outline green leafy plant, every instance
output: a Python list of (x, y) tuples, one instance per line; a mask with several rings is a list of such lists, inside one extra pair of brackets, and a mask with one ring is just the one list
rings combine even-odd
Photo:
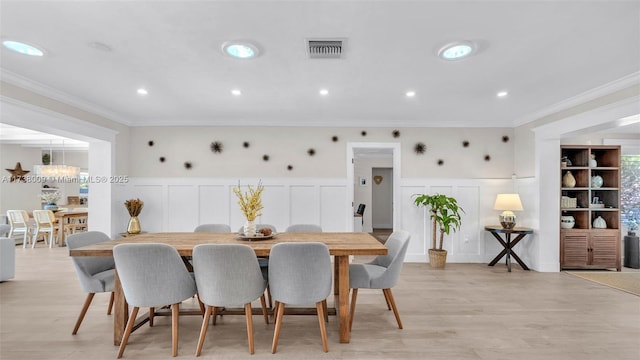
[[(416, 194), (414, 200), (414, 204), (418, 206), (424, 206), (429, 208), (430, 216), (432, 223), (432, 249), (442, 250), (444, 235), (459, 229), (461, 224), (461, 213), (465, 212), (457, 203), (455, 198), (440, 194), (428, 195), (430, 194)], [(439, 245), (436, 249), (436, 229), (440, 229)]]

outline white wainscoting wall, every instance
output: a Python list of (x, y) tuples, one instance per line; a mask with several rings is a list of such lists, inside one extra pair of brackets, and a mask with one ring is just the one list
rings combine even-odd
[[(426, 209), (415, 207), (412, 195), (420, 193), (440, 193), (455, 197), (465, 211), (461, 228), (458, 232), (445, 236), (444, 247), (449, 253), (448, 262), (488, 262), (503, 249), (492, 236), (483, 229), (486, 224), (497, 224), (499, 211), (493, 210), (496, 193), (520, 191), (525, 211), (519, 215), (519, 225), (536, 227), (530, 218), (537, 216), (536, 195), (531, 193), (532, 181), (507, 179), (402, 179), (399, 187), (401, 203), (397, 208), (400, 228), (408, 230), (412, 235), (406, 258), (406, 262), (428, 262), (427, 250), (431, 243), (431, 232)], [(139, 198), (146, 203), (139, 217), (143, 231), (152, 232), (192, 231), (197, 225), (205, 223), (228, 223), (234, 231), (245, 223), (232, 190), (238, 183), (236, 179), (212, 178), (132, 178), (129, 183), (114, 186), (114, 223), (112, 229), (114, 237), (125, 231), (129, 217), (123, 204), (126, 199)], [(263, 214), (256, 222), (272, 224), (281, 232), (294, 223), (319, 223), (325, 231), (348, 231), (352, 217), (351, 197), (347, 192), (346, 180), (321, 178), (312, 179), (270, 178), (262, 180), (265, 190), (263, 194)], [(515, 250), (525, 262), (536, 259), (537, 247), (532, 236), (518, 245)], [(240, 183), (243, 187), (249, 184), (255, 186), (259, 179), (241, 179)]]

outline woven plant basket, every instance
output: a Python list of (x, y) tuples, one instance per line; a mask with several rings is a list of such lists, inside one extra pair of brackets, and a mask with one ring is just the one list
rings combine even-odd
[(444, 269), (446, 262), (447, 251), (445, 250), (431, 249), (428, 250), (429, 256), (430, 264), (431, 268)]

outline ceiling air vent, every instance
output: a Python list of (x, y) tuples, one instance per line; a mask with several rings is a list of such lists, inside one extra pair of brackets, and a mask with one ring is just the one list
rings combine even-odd
[(310, 58), (315, 59), (338, 59), (342, 57), (343, 45), (343, 40), (308, 40), (308, 50)]

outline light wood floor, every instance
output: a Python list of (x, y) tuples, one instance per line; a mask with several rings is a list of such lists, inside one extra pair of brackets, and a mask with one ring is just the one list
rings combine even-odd
[[(437, 359), (456, 360), (545, 359), (580, 360), (597, 359), (640, 360), (640, 297), (590, 282), (565, 273), (542, 273), (522, 271), (516, 264), (512, 273), (507, 273), (503, 263), (491, 268), (484, 264), (447, 264), (446, 270), (431, 270), (427, 264), (405, 264), (398, 284), (393, 290), (404, 324), (404, 330), (397, 329), (392, 312), (387, 311), (382, 292), (361, 290), (350, 344), (339, 344), (335, 318), (330, 318), (328, 326), (329, 352), (323, 354), (317, 319), (311, 316), (286, 316), (284, 320), (277, 354), (270, 353), (273, 325), (264, 325), (261, 316), (254, 316), (255, 356), (248, 355), (244, 317), (227, 315), (208, 331), (201, 359)], [(71, 336), (72, 328), (86, 295), (80, 286), (65, 248), (48, 249), (39, 244), (37, 249), (17, 249), (17, 277), (0, 285), (0, 359), (47, 359), (86, 360), (115, 359), (117, 350), (112, 344), (112, 317), (106, 314), (108, 294), (97, 295), (77, 335)], [(145, 326), (132, 334), (124, 355), (124, 359), (171, 359), (170, 317), (160, 317), (153, 328)], [(180, 320), (179, 358), (194, 358), (201, 318), (197, 316), (182, 316)], [(190, 299), (184, 306), (196, 306)]]

